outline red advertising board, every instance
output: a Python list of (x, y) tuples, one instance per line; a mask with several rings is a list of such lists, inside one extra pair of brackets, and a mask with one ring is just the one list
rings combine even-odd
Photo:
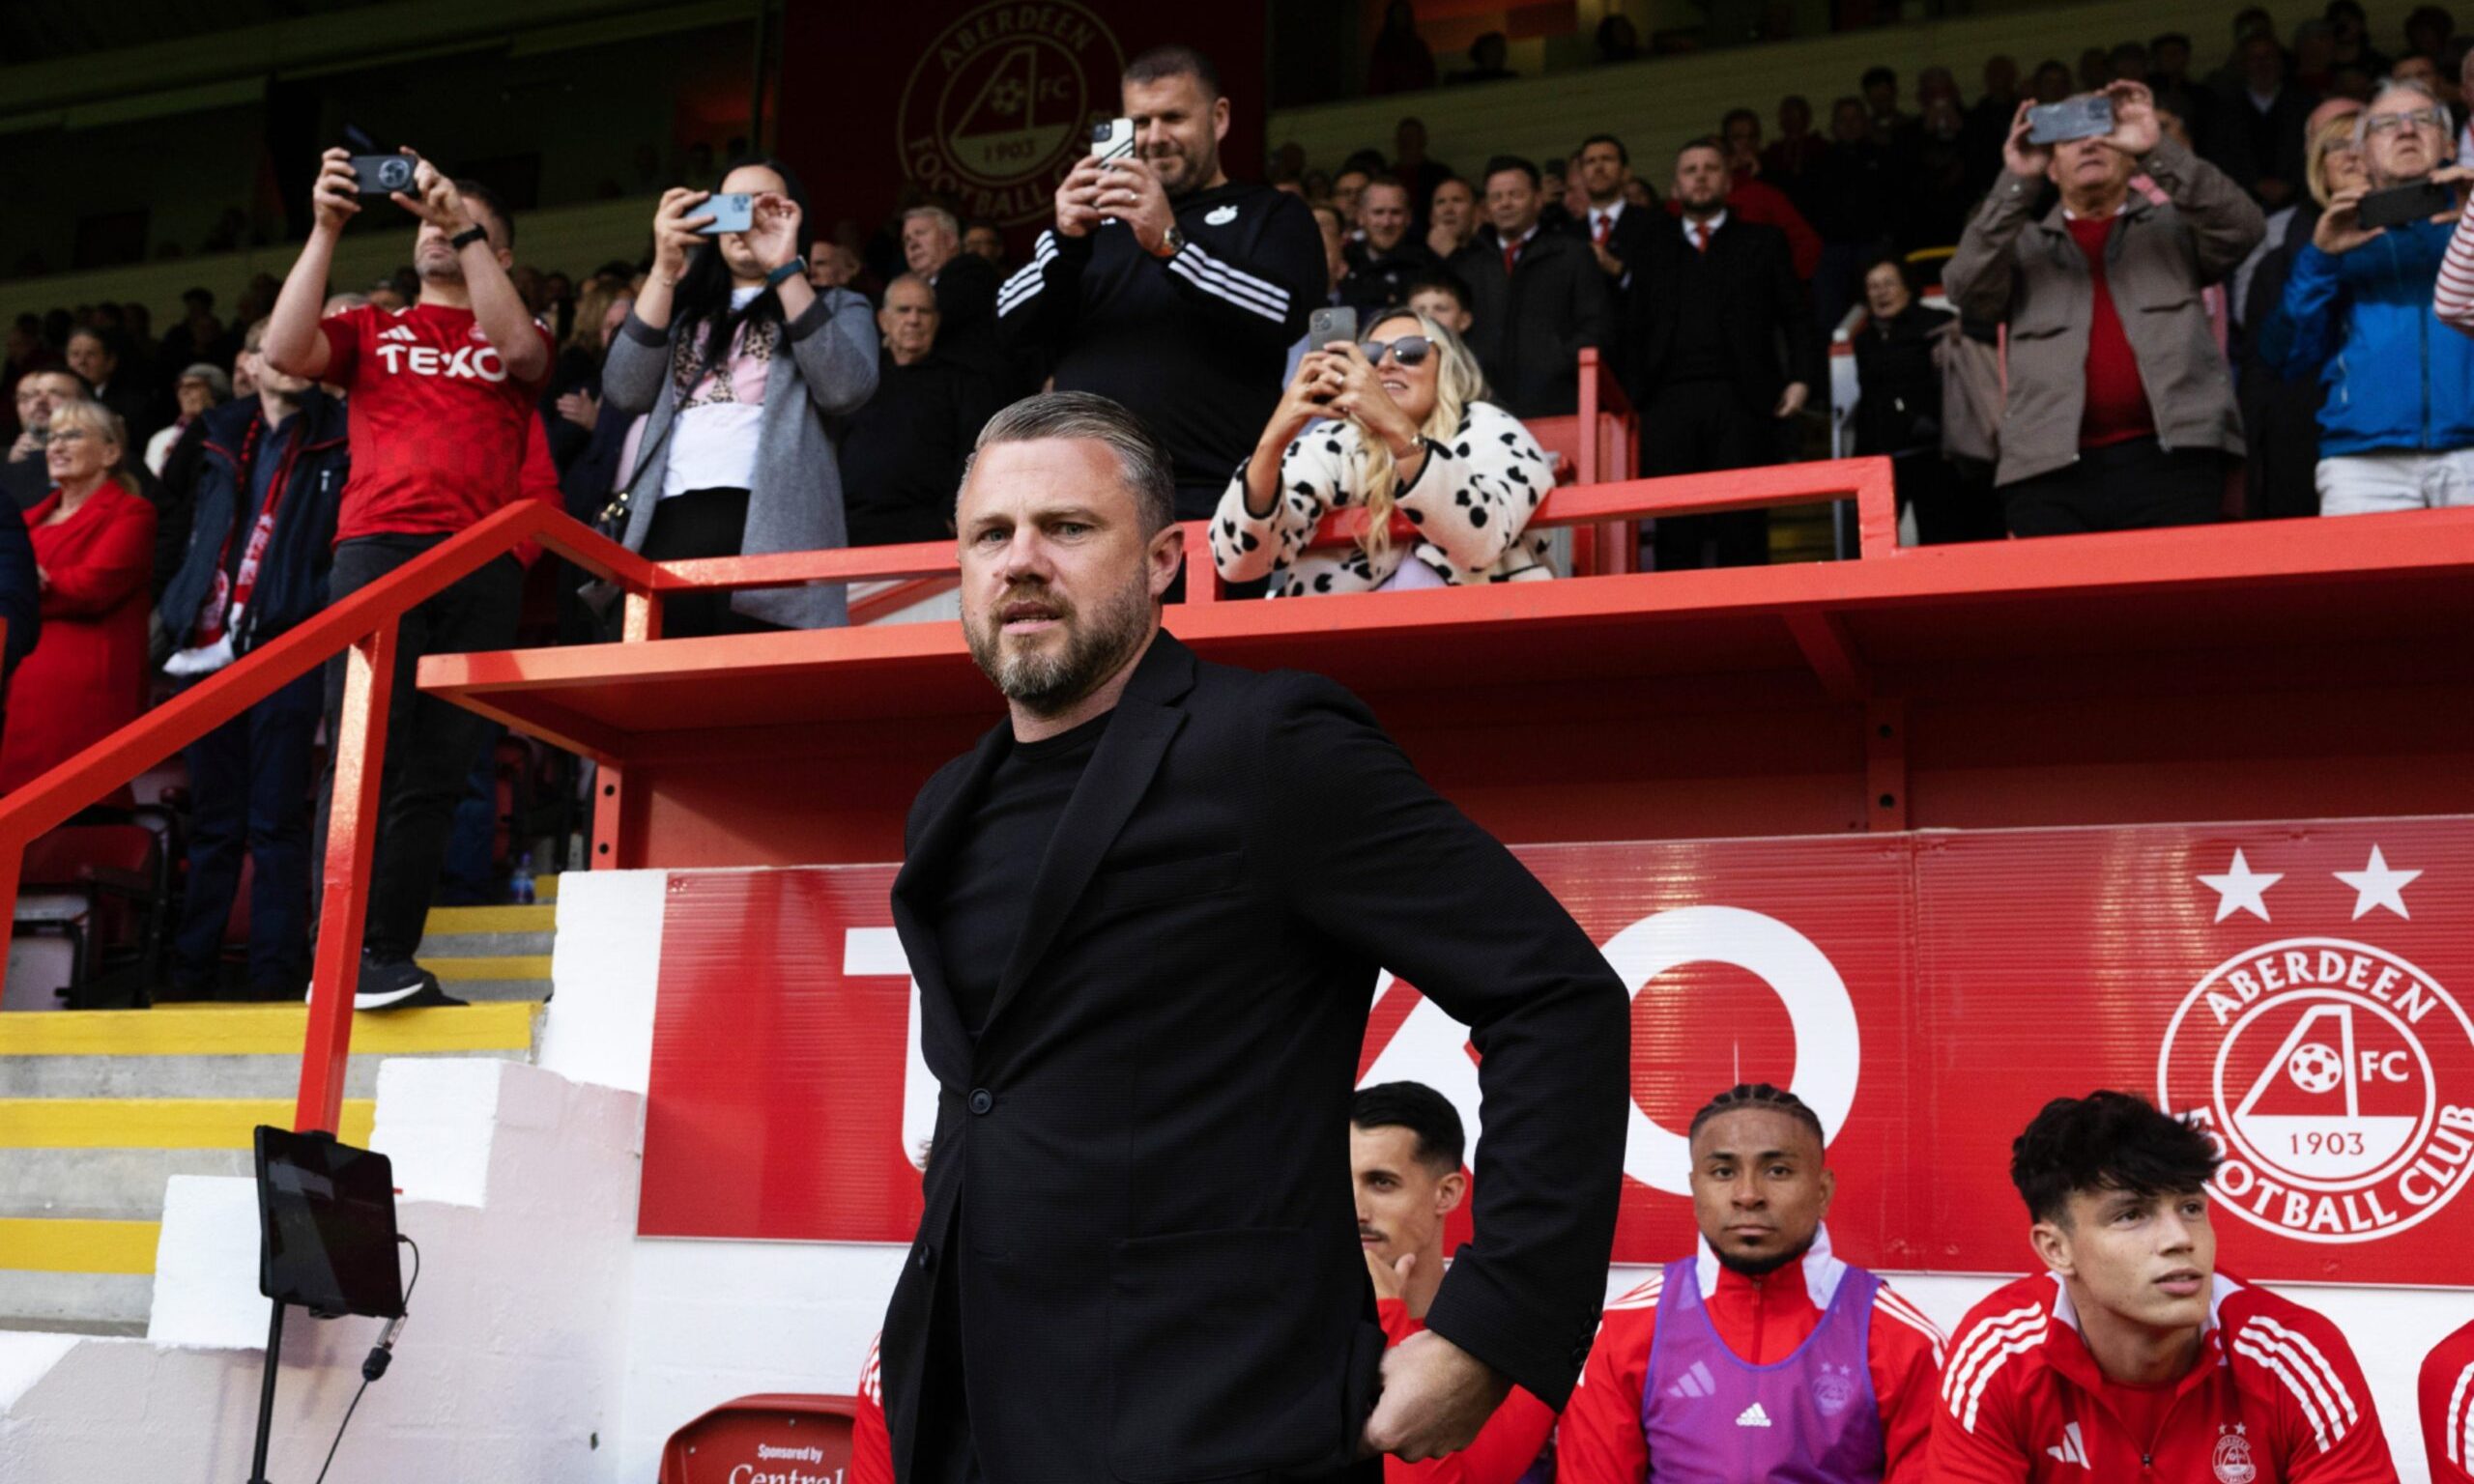
[[(2007, 1180), (2008, 1141), (2047, 1099), (2105, 1086), (2135, 1090), (2202, 1123), (2227, 1155), (2214, 1192), (2226, 1264), (2258, 1278), (2473, 1287), (2474, 1030), (2462, 999), (2474, 977), (2474, 819), (2429, 819), (1532, 846), (1518, 852), (1592, 935), (1633, 995), (1633, 1104), (1617, 1261), (1659, 1262), (1690, 1247), (1683, 1127), (1709, 1094), (1740, 1079), (1789, 1084), (1822, 1115), (1839, 1180), (1832, 1232), (1854, 1258), (1894, 1270), (2015, 1271), (2028, 1265), (2024, 1218)], [(664, 933), (640, 1228), (646, 1236), (907, 1241), (920, 1210), (913, 1156), (933, 1122), (934, 1089), (917, 1058), (912, 991), (885, 902), (893, 867), (678, 873), (671, 881)], [(1383, 983), (1374, 999), (1361, 1079), (1427, 1081), (1452, 1098), (1481, 1142), (1477, 1070), (1463, 1032), (1406, 984)]]

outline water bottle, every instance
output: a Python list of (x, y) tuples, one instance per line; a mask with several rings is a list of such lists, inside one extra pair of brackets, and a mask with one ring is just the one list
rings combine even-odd
[(532, 867), (531, 853), (527, 851), (522, 853), (510, 878), (509, 887), (511, 900), (518, 905), (532, 905), (535, 900), (535, 884)]

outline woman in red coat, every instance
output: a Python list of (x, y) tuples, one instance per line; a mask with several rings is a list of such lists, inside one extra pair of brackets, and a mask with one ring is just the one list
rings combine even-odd
[(144, 707), (155, 511), (123, 471), (127, 438), (120, 417), (99, 404), (83, 401), (60, 405), (52, 414), (45, 453), (52, 491), (25, 513), (38, 569), (42, 629), (36, 647), (20, 665), (11, 684), (5, 737), (0, 739), (0, 794), (25, 784), (137, 717)]

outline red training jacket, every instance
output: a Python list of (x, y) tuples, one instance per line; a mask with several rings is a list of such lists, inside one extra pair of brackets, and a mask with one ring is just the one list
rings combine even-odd
[(846, 1484), (895, 1484), (895, 1473), (890, 1453), (889, 1435), (882, 1404), (879, 1353), (880, 1334), (872, 1338), (857, 1387), (851, 1449), (845, 1476)]
[[(2218, 1271), (2199, 1364), (2170, 1388), (2134, 1387), (2107, 1381), (2080, 1335), (2077, 1317), (2059, 1277), (2049, 1273), (2023, 1278), (1999, 1289), (1970, 1312), (1950, 1345), (1931, 1450), (1927, 1484), (2113, 1484), (2116, 1481), (2203, 1484), (2396, 1484), (2396, 1471), (2357, 1361), (2335, 1325), (2315, 1311)], [(2125, 1419), (2144, 1413), (2159, 1416), (2152, 1436), (2142, 1441)]]
[[(1556, 1425), (1556, 1413), (1529, 1391), (1515, 1384), (1468, 1447), (1439, 1460), (1413, 1463), (1387, 1456), (1384, 1463), (1386, 1484), (1515, 1484), (1543, 1449)], [(1385, 1298), (1378, 1301), (1378, 1316), (1389, 1345), (1397, 1345), (1425, 1328), (1422, 1321), (1409, 1315), (1402, 1299)]]
[[(1649, 1476), (1649, 1457), (1641, 1420), (1642, 1398), (1664, 1275), (1658, 1272), (1607, 1307), (1580, 1381), (1568, 1404), (1557, 1438), (1557, 1484), (1638, 1484)], [(1803, 1259), (1755, 1280), (1724, 1268), (1704, 1241), (1697, 1267), (1705, 1307), (1721, 1338), (1736, 1355), (1756, 1366), (1788, 1358), (1810, 1336), (1835, 1294), (1847, 1265), (1834, 1257), (1826, 1226)], [(1881, 1417), (1885, 1456), (1884, 1484), (1911, 1484), (1921, 1476), (1943, 1353), (1941, 1333), (1913, 1304), (1884, 1284), (1879, 1292), (1868, 1338), (1868, 1369)]]
[(2432, 1484), (2474, 1484), (2474, 1322), (2445, 1337), (2424, 1361), (2419, 1380), (2419, 1411)]

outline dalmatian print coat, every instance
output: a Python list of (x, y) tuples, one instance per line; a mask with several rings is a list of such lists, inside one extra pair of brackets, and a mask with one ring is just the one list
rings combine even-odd
[(1357, 425), (1342, 420), (1314, 423), (1285, 449), (1281, 464), (1279, 498), (1269, 517), (1254, 518), (1246, 510), (1245, 467), (1240, 467), (1211, 522), (1210, 536), (1217, 570), (1231, 583), (1270, 577), (1271, 596), (1369, 591), (1389, 583), (1404, 561), (1419, 560), (1449, 585), (1548, 579), (1554, 574), (1545, 560), (1549, 537), (1523, 533), (1527, 521), (1553, 483), (1552, 465), (1526, 427), (1501, 407), (1480, 401), (1467, 406), (1455, 434), (1448, 441), (1427, 440), (1427, 458), (1415, 479), (1397, 490), (1395, 503), (1419, 533), (1415, 543), (1398, 541), (1370, 556), (1356, 544), (1306, 551), (1322, 517), (1334, 510), (1364, 504), (1367, 449)]

